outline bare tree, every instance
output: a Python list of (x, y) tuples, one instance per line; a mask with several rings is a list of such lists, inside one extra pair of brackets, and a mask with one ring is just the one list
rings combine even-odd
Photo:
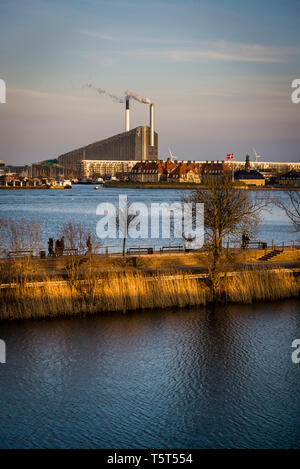
[[(87, 251), (94, 254), (97, 253), (98, 249), (102, 246), (102, 242), (97, 238), (95, 234), (90, 232), (86, 230), (85, 226), (81, 222), (77, 223), (73, 223), (70, 219), (61, 227), (59, 232), (59, 236), (64, 236), (65, 246), (68, 249), (77, 249), (79, 253), (84, 253)], [(90, 251), (87, 244), (89, 238), (91, 245)]]
[(222, 246), (224, 239), (231, 237), (239, 238), (240, 239), (243, 233), (254, 234), (261, 217), (261, 211), (268, 206), (269, 202), (268, 197), (264, 194), (263, 198), (256, 194), (253, 196), (250, 191), (236, 188), (229, 177), (219, 178), (210, 177), (205, 180), (205, 188), (198, 189), (192, 192), (189, 197), (182, 200), (185, 202), (200, 203), (204, 203), (204, 217), (205, 237), (207, 246), (212, 257), (212, 262), (210, 267), (213, 296), (215, 296), (219, 278), (219, 269), (221, 260)]
[(122, 234), (123, 238), (123, 243), (122, 252), (123, 256), (125, 256), (126, 250), (126, 242), (128, 231), (129, 226), (131, 222), (136, 216), (135, 214), (130, 214), (129, 211), (130, 202), (126, 199), (126, 201), (124, 205), (120, 207), (120, 205), (118, 211), (116, 218), (116, 224), (120, 233)]
[(277, 206), (283, 210), (284, 210), (287, 216), (291, 221), (296, 232), (300, 232), (300, 191), (290, 190), (286, 192), (288, 199), (286, 202), (280, 199), (276, 198), (274, 201)]
[[(97, 238), (95, 234), (88, 231), (82, 223), (74, 223), (70, 220), (60, 228), (59, 236), (64, 236), (65, 246), (66, 249), (74, 250), (70, 255), (65, 257), (65, 267), (69, 286), (72, 292), (76, 290), (85, 295), (86, 299), (94, 299), (97, 280), (94, 271), (95, 260), (94, 256), (102, 245), (102, 241)], [(85, 291), (82, 286), (82, 275), (87, 282), (88, 292)], [(76, 250), (81, 254), (86, 254), (86, 257), (78, 256)]]
[(0, 238), (1, 246), (1, 251), (8, 253), (8, 251), (28, 251), (32, 255), (38, 254), (41, 244), (42, 237), (41, 233), (40, 222), (34, 219), (26, 220), (22, 218), (18, 222), (9, 217), (9, 221), (1, 220)]
[[(19, 291), (23, 291), (31, 274), (34, 272), (34, 264), (32, 261), (32, 256), (38, 254), (41, 244), (41, 231), (39, 221), (33, 220), (34, 219), (28, 220), (20, 219), (19, 221), (15, 221), (11, 218), (7, 221), (1, 219), (0, 231), (1, 254), (7, 255), (10, 251), (14, 251), (22, 256), (12, 259), (7, 259), (1, 263), (0, 276), (3, 280), (5, 277), (16, 283), (16, 287)], [(20, 251), (27, 251), (23, 253)]]

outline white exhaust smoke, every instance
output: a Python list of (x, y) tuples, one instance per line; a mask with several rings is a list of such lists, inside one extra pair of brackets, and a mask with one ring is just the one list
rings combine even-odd
[(128, 91), (125, 91), (126, 96), (135, 100), (141, 103), (147, 104), (151, 104), (152, 103), (150, 99), (142, 97), (131, 91), (127, 90)]
[(117, 103), (125, 103), (126, 99), (133, 99), (141, 103), (148, 104), (152, 104), (151, 100), (149, 98), (143, 97), (134, 92), (127, 90), (125, 92), (125, 97), (120, 97), (112, 94), (101, 88), (95, 86), (91, 83), (89, 83), (82, 86), (96, 91), (98, 94), (107, 96)]
[(125, 90), (125, 96), (121, 97), (114, 95), (101, 88), (96, 87), (91, 83), (89, 83), (82, 86), (96, 91), (98, 94), (107, 96), (115, 102), (118, 103), (126, 103), (125, 112), (125, 130), (127, 133), (130, 129), (130, 119), (129, 102), (131, 98), (141, 103), (150, 105), (150, 146), (154, 146), (154, 105), (150, 99), (139, 95), (129, 90)]
[(91, 83), (87, 84), (82, 86), (96, 91), (101, 95), (105, 95), (112, 99), (114, 102), (119, 103), (125, 103), (125, 98), (114, 95), (101, 88), (98, 88), (96, 87)]

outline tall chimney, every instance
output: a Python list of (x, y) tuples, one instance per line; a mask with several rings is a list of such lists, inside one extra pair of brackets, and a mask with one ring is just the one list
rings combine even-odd
[(154, 104), (150, 104), (150, 146), (154, 147)]
[(125, 119), (125, 130), (127, 133), (130, 129), (130, 119), (129, 102), (129, 98), (126, 98), (126, 102)]

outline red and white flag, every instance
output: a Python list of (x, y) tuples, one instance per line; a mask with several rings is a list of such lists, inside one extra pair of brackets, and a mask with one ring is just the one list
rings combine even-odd
[(227, 154), (227, 159), (233, 159), (234, 158), (234, 154), (232, 152), (231, 154)]

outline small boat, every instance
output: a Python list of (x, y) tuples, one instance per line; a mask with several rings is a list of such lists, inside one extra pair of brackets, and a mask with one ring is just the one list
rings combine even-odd
[(72, 184), (70, 180), (64, 180), (62, 183), (64, 189), (72, 189)]
[(100, 187), (96, 186), (95, 185), (94, 190), (98, 190), (99, 188)]

